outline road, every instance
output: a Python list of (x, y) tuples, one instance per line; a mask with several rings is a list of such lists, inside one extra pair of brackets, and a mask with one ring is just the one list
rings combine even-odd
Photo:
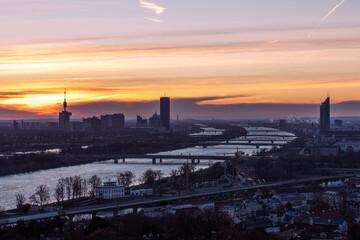
[(353, 173), (349, 174), (344, 174), (328, 176), (318, 176), (306, 178), (298, 179), (286, 180), (272, 183), (262, 184), (250, 186), (246, 186), (230, 187), (232, 188), (214, 190), (206, 192), (197, 192), (189, 194), (171, 197), (160, 197), (149, 199), (138, 199), (134, 200), (120, 201), (112, 203), (94, 205), (83, 207), (78, 207), (67, 209), (61, 210), (57, 212), (44, 213), (40, 214), (12, 217), (0, 219), (0, 225), (9, 224), (15, 223), (20, 220), (26, 221), (50, 218), (57, 216), (73, 216), (79, 214), (90, 214), (102, 211), (108, 211), (124, 209), (130, 208), (145, 207), (157, 205), (164, 205), (175, 202), (181, 200), (194, 198), (208, 196), (230, 193), (239, 191), (243, 191), (256, 189), (269, 188), (277, 187), (287, 185), (291, 185), (303, 183), (307, 183), (317, 181), (325, 181), (335, 179), (342, 179), (351, 177), (356, 175), (359, 173)]

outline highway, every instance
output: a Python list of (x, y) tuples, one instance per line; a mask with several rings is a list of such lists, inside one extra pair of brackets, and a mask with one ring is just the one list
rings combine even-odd
[(343, 179), (355, 176), (359, 173), (352, 173), (350, 174), (344, 174), (328, 176), (320, 176), (298, 179), (287, 180), (278, 182), (263, 184), (248, 186), (240, 186), (223, 189), (219, 189), (206, 192), (196, 192), (189, 194), (170, 197), (160, 197), (149, 199), (141, 199), (121, 201), (111, 203), (94, 205), (83, 207), (79, 207), (61, 210), (57, 212), (44, 213), (31, 215), (19, 216), (0, 219), (0, 225), (15, 223), (20, 220), (26, 221), (50, 218), (57, 216), (73, 216), (79, 214), (91, 214), (102, 211), (108, 211), (119, 210), (129, 208), (147, 207), (157, 205), (165, 205), (176, 201), (200, 197), (210, 196), (248, 190), (277, 187), (287, 185), (291, 185), (303, 183), (307, 183), (317, 181), (325, 181), (335, 179)]

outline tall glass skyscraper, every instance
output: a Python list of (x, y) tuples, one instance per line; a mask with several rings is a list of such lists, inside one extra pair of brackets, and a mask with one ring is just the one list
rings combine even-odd
[(163, 127), (165, 127), (166, 130), (169, 130), (170, 126), (170, 98), (168, 97), (161, 97), (160, 100), (160, 116)]
[(321, 132), (325, 132), (330, 130), (330, 99), (328, 96), (327, 98), (320, 106), (320, 130)]

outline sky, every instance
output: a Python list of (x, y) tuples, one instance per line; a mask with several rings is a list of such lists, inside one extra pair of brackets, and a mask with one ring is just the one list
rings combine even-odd
[(332, 106), (332, 116), (360, 116), (360, 0), (191, 0), (0, 0), (0, 119), (56, 118), (63, 102), (63, 90), (67, 90), (69, 111), (73, 111), (73, 117), (78, 118), (118, 112), (123, 113), (127, 119), (133, 119), (139, 114), (146, 118), (159, 111), (159, 98), (165, 94), (171, 98), (171, 114), (174, 119), (178, 113), (181, 119), (189, 118), (208, 119), (232, 119), (288, 117), (314, 117), (319, 115), (319, 105), (330, 91)]

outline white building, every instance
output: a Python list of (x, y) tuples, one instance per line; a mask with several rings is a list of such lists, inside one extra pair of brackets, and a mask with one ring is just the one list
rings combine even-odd
[(120, 185), (117, 185), (116, 182), (105, 182), (103, 186), (96, 187), (95, 190), (95, 197), (99, 199), (111, 199), (120, 198), (125, 196), (125, 187)]
[(153, 190), (151, 189), (139, 189), (133, 190), (135, 189), (130, 189), (130, 195), (133, 196), (149, 196), (153, 194)]

